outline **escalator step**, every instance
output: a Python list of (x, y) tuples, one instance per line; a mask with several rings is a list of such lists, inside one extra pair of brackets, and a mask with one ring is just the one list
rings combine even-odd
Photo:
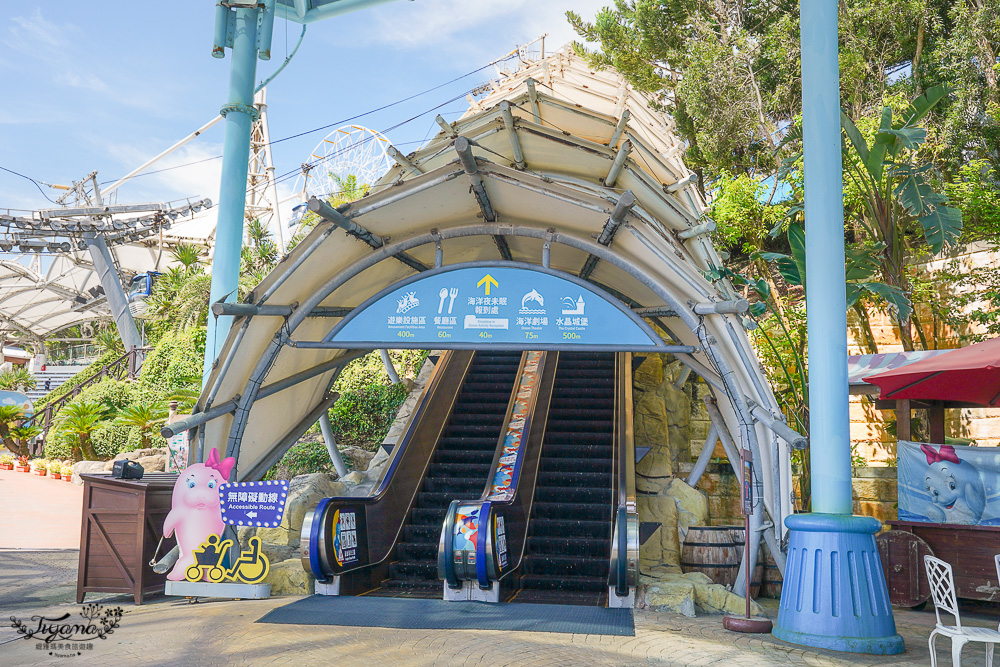
[(418, 493), (418, 507), (424, 508), (433, 507), (447, 508), (453, 498), (453, 494), (442, 492), (428, 492), (422, 491)]
[(566, 458), (571, 459), (582, 457), (591, 460), (601, 458), (611, 462), (613, 453), (613, 447), (610, 443), (606, 445), (591, 443), (562, 444), (555, 442), (547, 441), (544, 446), (544, 454), (543, 461), (553, 461)]
[(479, 496), (483, 490), (489, 468), (484, 466), (482, 471), (474, 475), (470, 474), (468, 478), (443, 478), (425, 479), (423, 488), (426, 492), (450, 495), (452, 499), (469, 499)]
[(521, 578), (521, 586), (525, 589), (580, 591), (600, 591), (607, 588), (607, 578), (580, 576), (564, 576), (553, 578), (535, 575), (526, 575)]
[(552, 408), (548, 411), (548, 419), (557, 421), (581, 419), (588, 420), (601, 420), (613, 424), (614, 416), (614, 412), (613, 408), (602, 409), (595, 407), (586, 408), (575, 405), (571, 407)]
[(425, 543), (432, 542), (436, 545), (440, 537), (441, 529), (440, 525), (423, 526), (419, 525), (408, 524), (403, 530), (404, 540), (408, 542)]
[(524, 557), (524, 572), (530, 575), (547, 576), (575, 576), (596, 577), (607, 581), (610, 566), (610, 562), (604, 558), (584, 559), (572, 556), (568, 556), (533, 554)]
[(389, 578), (406, 581), (421, 580), (430, 580), (437, 581), (437, 565), (436, 561), (432, 562), (412, 560), (410, 561), (398, 561), (390, 564), (388, 568)]
[(435, 525), (440, 527), (444, 520), (446, 512), (446, 508), (427, 508), (415, 507), (411, 510), (410, 521), (412, 525)]
[(529, 536), (527, 541), (530, 553), (535, 554), (552, 554), (556, 555), (573, 554), (580, 556), (605, 557), (610, 558), (610, 540), (582, 538), (552, 537), (546, 536)]
[(598, 433), (609, 435), (613, 432), (613, 422), (603, 420), (581, 419), (566, 420), (562, 419), (554, 419), (550, 417), (546, 424), (546, 429), (559, 433), (579, 433), (583, 432)]
[(569, 487), (593, 489), (604, 488), (610, 489), (613, 481), (608, 474), (596, 472), (586, 472), (570, 471), (568, 472), (541, 472), (538, 476), (537, 485), (544, 487)]
[(577, 517), (598, 518), (602, 519), (606, 516), (609, 521), (613, 513), (610, 506), (603, 502), (590, 504), (584, 503), (540, 502), (533, 503), (533, 512), (536, 517), (558, 519), (564, 516)]
[(447, 450), (438, 452), (435, 457), (435, 463), (471, 465), (482, 464), (487, 466), (491, 465), (494, 455), (494, 451), (484, 450)]
[(609, 455), (607, 458), (585, 458), (555, 457), (543, 459), (541, 465), (541, 471), (546, 472), (565, 472), (576, 471), (594, 473), (598, 473), (609, 475), (613, 469), (613, 463)]
[(579, 433), (567, 432), (563, 433), (555, 432), (546, 432), (545, 437), (545, 443), (574, 445), (578, 444), (597, 445), (611, 447), (613, 436), (609, 433)]
[[(437, 542), (416, 543), (410, 542), (400, 542), (397, 547), (396, 558), (401, 561), (418, 560), (436, 560), (437, 556), (438, 546)], [(438, 526), (439, 531), (441, 526)]]
[(492, 452), (497, 445), (498, 437), (491, 437), (447, 436), (440, 437), (438, 448), (439, 451), (443, 450), (450, 451), (478, 450), (482, 448), (489, 448)]
[(464, 478), (478, 474), (485, 476), (489, 471), (489, 461), (486, 465), (478, 466), (470, 466), (469, 464), (457, 463), (435, 463), (428, 472), (436, 478)]
[(535, 497), (537, 501), (556, 503), (604, 503), (610, 505), (612, 501), (612, 494), (611, 489), (584, 489), (568, 487), (536, 487)]
[(606, 540), (611, 539), (611, 525), (604, 516), (591, 517), (586, 515), (586, 519), (570, 519), (566, 518), (556, 519), (537, 517), (531, 526), (532, 534), (541, 536), (554, 537), (575, 537)]

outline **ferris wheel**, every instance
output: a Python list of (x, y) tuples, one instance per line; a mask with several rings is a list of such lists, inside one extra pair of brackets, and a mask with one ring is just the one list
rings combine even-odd
[(314, 148), (297, 181), (295, 189), (304, 203), (312, 196), (325, 199), (331, 196), (335, 196), (343, 190), (349, 178), (353, 176), (353, 188), (360, 189), (372, 185), (392, 167), (394, 163), (387, 151), (391, 144), (387, 138), (378, 132), (358, 125), (345, 125), (331, 132)]

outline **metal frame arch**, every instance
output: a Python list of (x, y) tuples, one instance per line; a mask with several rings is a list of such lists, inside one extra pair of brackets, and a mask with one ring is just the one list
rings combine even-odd
[[(314, 308), (350, 279), (378, 263), (399, 253), (422, 245), (435, 244), (440, 240), (476, 236), (492, 236), (498, 234), (552, 241), (592, 254), (616, 267), (640, 282), (670, 306), (704, 347), (715, 342), (705, 331), (703, 317), (695, 314), (689, 305), (674, 294), (672, 289), (635, 268), (628, 260), (608, 247), (561, 232), (539, 227), (493, 223), (461, 226), (416, 235), (382, 247), (350, 264), (325, 282), (300, 304), (277, 330), (248, 378), (233, 417), (226, 448), (227, 456), (237, 456), (249, 414), (263, 380), (284, 344), (284, 339), (290, 336)], [(749, 443), (756, 457), (760, 455), (755, 425), (741, 390), (735, 380), (735, 373), (724, 358), (710, 354), (710, 360), (719, 373), (740, 426), (747, 429)], [(234, 345), (230, 350), (230, 354), (236, 353)]]

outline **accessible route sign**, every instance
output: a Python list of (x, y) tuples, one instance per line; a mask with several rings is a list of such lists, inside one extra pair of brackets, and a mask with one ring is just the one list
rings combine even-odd
[(544, 349), (551, 346), (612, 346), (616, 349), (663, 347), (664, 343), (647, 324), (617, 301), (582, 280), (533, 265), (518, 266), (486, 264), (453, 266), (426, 272), (385, 290), (363, 304), (334, 328), (324, 341), (350, 347), (362, 347), (373, 344), (401, 347), (477, 347), (486, 344), (503, 344), (522, 349)]

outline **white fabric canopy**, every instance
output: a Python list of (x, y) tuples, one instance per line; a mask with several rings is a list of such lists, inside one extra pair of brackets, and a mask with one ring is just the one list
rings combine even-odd
[[(671, 120), (650, 110), (649, 100), (629, 89), (619, 74), (593, 71), (578, 57), (565, 50), (513, 75), (454, 124), (454, 133), (441, 132), (380, 180), (366, 198), (339, 209), (350, 221), (429, 266), (434, 266), (436, 244), (439, 240), (444, 264), (502, 259), (493, 237), (503, 237), (514, 261), (542, 264), (546, 240), (551, 240), (550, 268), (577, 276), (592, 253), (604, 253), (589, 279), (621, 296), (628, 306), (661, 309), (659, 320), (676, 343), (698, 347), (695, 354), (678, 356), (712, 385), (727, 427), (737, 442), (759, 450), (758, 469), (763, 472), (765, 502), (780, 537), (784, 516), (792, 511), (788, 445), (750, 416), (751, 401), (777, 417), (780, 413), (737, 315), (696, 314), (695, 309), (738, 298), (728, 282), (707, 280), (706, 271), (722, 264), (708, 236), (685, 239), (677, 235), (701, 222), (702, 203), (680, 159), (681, 145), (671, 133)], [(237, 318), (195, 412), (234, 401), (239, 407), (203, 427), (205, 454), (212, 447), (238, 455), (238, 478), (251, 480), (264, 472), (312, 423), (324, 407), (335, 372), (327, 363), (350, 351), (296, 348), (289, 341), (320, 341), (340, 319), (306, 316), (315, 307), (354, 307), (415, 271), (391, 256), (390, 249), (375, 249), (329, 222), (321, 222), (248, 297), (247, 303), (294, 306), (291, 317)], [(458, 159), (453, 135), (469, 138), (496, 221), (490, 221), (471, 190), (474, 184)], [(623, 191), (631, 190), (637, 201), (607, 248), (595, 243)], [(612, 187), (604, 182), (625, 140), (633, 147)], [(317, 368), (324, 371), (261, 399), (258, 392)], [(624, 109), (632, 113), (623, 134), (608, 146)], [(523, 155), (524, 169), (515, 167), (515, 143)], [(501, 102), (509, 102), (513, 124), (505, 120)]]

